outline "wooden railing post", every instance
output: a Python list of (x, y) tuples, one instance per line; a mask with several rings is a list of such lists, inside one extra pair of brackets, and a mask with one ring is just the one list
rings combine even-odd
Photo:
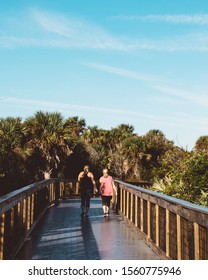
[(126, 215), (129, 220), (129, 209), (130, 203), (129, 199), (130, 195), (129, 197), (129, 191), (127, 191), (127, 208)]
[(11, 234), (10, 235), (12, 240), (14, 237), (14, 207), (12, 207), (10, 213), (11, 217), (10, 218), (10, 232)]
[(140, 198), (140, 222), (141, 220), (140, 225), (140, 229), (143, 233), (144, 229), (144, 203), (143, 198)]
[(170, 214), (169, 210), (166, 209), (166, 256), (169, 257), (170, 257)]
[(76, 185), (76, 193), (74, 194), (78, 195), (79, 193), (79, 182), (77, 180)]
[(181, 218), (178, 214), (177, 216), (177, 259), (180, 260), (182, 259), (182, 254), (181, 239)]
[(123, 214), (126, 215), (126, 191), (127, 190), (123, 189)]
[(122, 214), (123, 212), (123, 190), (124, 189), (120, 188), (120, 210)]
[(131, 199), (130, 212), (130, 221), (133, 222), (133, 212), (134, 202), (133, 204), (134, 196), (132, 192), (131, 194)]
[(135, 195), (135, 226), (138, 227), (138, 213), (139, 209), (138, 208), (138, 197), (139, 196)]
[(4, 240), (5, 224), (5, 214), (2, 214), (0, 217), (0, 260), (3, 260), (4, 256)]
[(194, 248), (195, 256), (195, 260), (199, 260), (200, 258), (200, 245), (199, 230), (199, 225), (196, 223), (194, 223)]
[(147, 234), (149, 240), (151, 237), (151, 204), (149, 200), (147, 203)]
[(26, 203), (27, 205), (26, 200), (25, 198), (22, 202), (22, 212), (23, 210), (22, 217), (22, 222), (23, 232), (25, 232), (26, 228), (26, 217), (27, 207)]
[(34, 206), (35, 196), (36, 195), (32, 194), (31, 199), (31, 226), (34, 222)]
[(159, 247), (160, 245), (160, 239), (159, 238), (160, 234), (160, 230), (159, 217), (159, 206), (158, 205), (154, 206), (156, 207), (156, 246)]
[(29, 230), (31, 226), (31, 198), (29, 195), (27, 198), (27, 211), (26, 215), (27, 219), (26, 225), (26, 229)]

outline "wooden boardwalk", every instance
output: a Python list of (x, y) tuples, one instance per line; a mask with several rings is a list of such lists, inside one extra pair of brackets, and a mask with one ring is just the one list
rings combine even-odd
[(89, 217), (81, 217), (80, 199), (69, 199), (56, 206), (50, 208), (39, 224), (31, 237), (27, 241), (25, 245), (17, 257), (17, 259), (34, 260), (158, 260), (159, 258), (129, 226), (123, 221), (121, 217), (112, 210), (109, 217), (103, 217), (102, 207), (100, 198), (92, 198), (91, 205), (89, 213)]

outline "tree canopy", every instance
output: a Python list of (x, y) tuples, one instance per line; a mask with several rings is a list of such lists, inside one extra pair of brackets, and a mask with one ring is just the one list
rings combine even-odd
[(0, 119), (0, 195), (9, 192), (26, 184), (46, 178), (54, 177), (77, 178), (78, 174), (85, 164), (89, 164), (97, 179), (101, 174), (102, 168), (107, 167), (115, 178), (125, 180), (150, 181), (153, 185), (152, 189), (177, 197), (207, 205), (208, 181), (208, 136), (202, 136), (197, 140), (193, 151), (187, 151), (182, 148), (177, 146), (171, 141), (167, 139), (163, 132), (157, 129), (153, 129), (149, 131), (144, 135), (140, 135), (136, 134), (132, 125), (128, 124), (122, 124), (108, 130), (100, 128), (97, 126), (87, 126), (85, 120), (76, 116), (70, 117), (66, 119), (58, 112), (44, 112), (40, 111), (32, 116), (24, 120), (20, 118), (13, 118), (9, 117)]

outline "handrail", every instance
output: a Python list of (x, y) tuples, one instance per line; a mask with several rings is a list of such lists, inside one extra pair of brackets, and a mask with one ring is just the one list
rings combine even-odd
[(122, 181), (116, 180), (114, 181), (120, 184), (123, 184), (128, 187), (136, 191), (140, 191), (145, 194), (160, 198), (170, 202), (173, 203), (180, 205), (188, 209), (200, 212), (206, 214), (208, 214), (208, 208), (200, 205), (197, 205), (193, 203), (180, 199), (164, 194), (154, 191), (146, 189), (143, 188), (143, 187), (132, 185), (134, 184), (125, 183)]
[(117, 207), (119, 212), (124, 218), (140, 235), (151, 248), (163, 259), (208, 259), (208, 208), (188, 202), (166, 195), (137, 186), (132, 185), (121, 181), (115, 180), (115, 182), (118, 188), (118, 203)]
[(63, 197), (74, 195), (78, 195), (78, 186), (76, 180), (47, 179), (27, 186), (0, 197), (0, 260), (5, 259), (13, 259), (23, 245), (25, 241), (49, 207)]

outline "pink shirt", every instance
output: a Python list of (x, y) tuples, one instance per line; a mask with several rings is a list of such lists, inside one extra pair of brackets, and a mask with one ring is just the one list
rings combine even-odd
[(102, 178), (101, 176), (101, 195), (106, 196), (112, 196), (113, 194), (113, 180), (111, 176), (106, 177), (105, 179), (104, 175)]

